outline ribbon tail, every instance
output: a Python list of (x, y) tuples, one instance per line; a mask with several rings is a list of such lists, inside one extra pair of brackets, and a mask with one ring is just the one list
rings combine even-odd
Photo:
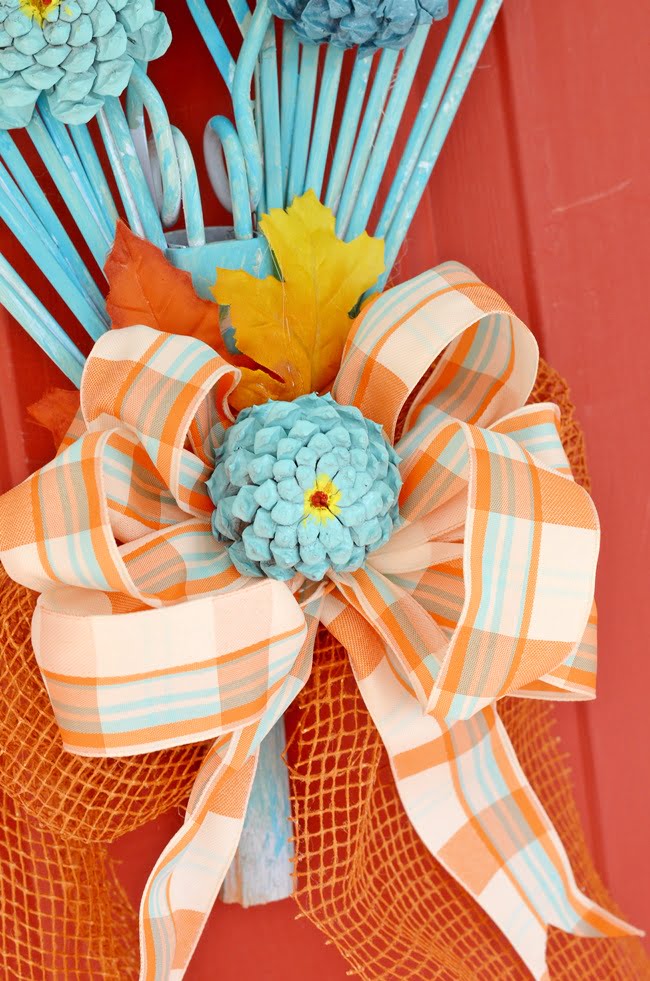
[(547, 979), (546, 944), (549, 924), (582, 936), (621, 936), (638, 932), (584, 896), (578, 889), (563, 846), (549, 818), (529, 784), (494, 706), (489, 706), (470, 719), (447, 725), (424, 713), (416, 698), (394, 671), (382, 641), (358, 613), (332, 600), (323, 620), (348, 651), (360, 692), (386, 746), (400, 797), (410, 821), (430, 852), (482, 907), (509, 940), (536, 980)]
[(142, 897), (140, 911), (140, 981), (181, 981), (184, 975), (239, 844), (257, 765), (260, 744), (306, 683), (311, 671), (313, 651), (322, 600), (318, 598), (303, 608), (307, 630), (305, 639), (290, 671), (258, 721), (218, 738), (202, 763), (189, 800), (183, 825), (165, 848), (151, 874)]
[[(234, 856), (241, 836), (246, 809), (256, 769), (258, 752), (248, 755), (251, 732), (248, 728), (217, 741), (201, 767), (183, 825), (164, 850), (150, 876), (143, 894), (140, 911), (140, 942), (141, 960), (140, 981), (181, 981)], [(245, 757), (240, 766), (242, 753)]]

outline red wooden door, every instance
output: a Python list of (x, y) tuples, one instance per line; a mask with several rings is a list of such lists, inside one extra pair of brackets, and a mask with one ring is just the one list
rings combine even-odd
[[(588, 442), (588, 458), (604, 533), (598, 585), (600, 617), (599, 698), (590, 706), (562, 706), (557, 709), (565, 744), (571, 753), (578, 801), (598, 865), (614, 896), (635, 924), (650, 927), (650, 852), (648, 844), (650, 714), (646, 707), (650, 682), (643, 623), (648, 577), (645, 567), (650, 538), (647, 384), (650, 350), (645, 289), (650, 252), (649, 189), (650, 132), (647, 124), (649, 7), (643, 3), (596, 4), (583, 0), (506, 0), (411, 231), (399, 268), (400, 277), (411, 276), (444, 259), (461, 259), (503, 295), (536, 333), (546, 358), (569, 379)], [(345, 978), (346, 965), (306, 921), (294, 921), (295, 906), (289, 901), (253, 911), (217, 906), (188, 975), (191, 981), (263, 979)], [(48, 457), (49, 440), (25, 419), (25, 408), (49, 385), (63, 382), (43, 355), (6, 315), (0, 315), (0, 422), (3, 432), (0, 490), (7, 488)], [(151, 74), (164, 96), (173, 120), (198, 148), (205, 120), (228, 105), (224, 88), (182, 3), (160, 0), (174, 29), (174, 48), (163, 62), (152, 66)], [(123, 859), (122, 877), (136, 902), (151, 866), (179, 820), (174, 814), (113, 846)], [(2, 251), (19, 264), (25, 257), (2, 231)], [(206, 217), (217, 224), (226, 221), (213, 201)], [(216, 14), (222, 0), (211, 0)]]

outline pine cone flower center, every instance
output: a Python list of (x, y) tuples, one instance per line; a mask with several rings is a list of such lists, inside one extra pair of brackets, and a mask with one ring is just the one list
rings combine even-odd
[(325, 491), (317, 490), (311, 495), (310, 500), (311, 507), (315, 509), (328, 509), (329, 505), (329, 495)]
[(207, 485), (215, 508), (212, 518), (213, 533), (226, 544), (231, 560), (241, 574), (288, 580), (298, 573), (313, 581), (320, 581), (330, 572), (351, 572), (363, 566), (368, 555), (387, 541), (399, 519), (398, 498), (401, 482), (398, 457), (378, 424), (366, 419), (356, 407), (339, 405), (329, 396), (309, 395), (290, 402), (271, 402), (242, 411), (217, 451), (215, 470)]
[(40, 25), (47, 14), (60, 5), (61, 0), (21, 0), (21, 9), (25, 15), (34, 19)]

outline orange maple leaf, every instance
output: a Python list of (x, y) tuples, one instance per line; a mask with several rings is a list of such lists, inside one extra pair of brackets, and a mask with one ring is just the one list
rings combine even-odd
[(231, 405), (238, 410), (271, 399), (292, 400), (305, 393), (325, 390), (335, 377), (340, 366), (344, 346), (352, 325), (350, 314), (362, 295), (375, 284), (384, 267), (384, 242), (364, 232), (349, 243), (337, 237), (335, 215), (309, 190), (286, 209), (273, 209), (261, 219), (260, 228), (267, 240), (282, 278), (271, 276), (261, 279), (243, 270), (218, 269), (216, 281), (212, 291), (218, 303), (229, 307), (238, 349), (254, 361), (254, 368), (242, 364), (242, 380), (231, 396)]
[(58, 449), (72, 422), (80, 406), (80, 394), (78, 390), (68, 390), (57, 388), (50, 388), (41, 399), (27, 408), (27, 412), (36, 423), (49, 431), (52, 435), (56, 449)]
[[(135, 235), (121, 220), (117, 225), (114, 244), (104, 266), (109, 288), (106, 304), (112, 328), (117, 329), (142, 324), (164, 332), (194, 336), (206, 343), (231, 362), (250, 365), (249, 359), (229, 355), (225, 347), (220, 328), (219, 307), (215, 302), (203, 299), (196, 294), (190, 274), (173, 266), (159, 248)], [(41, 399), (27, 410), (34, 421), (50, 431), (58, 449), (79, 407), (79, 391), (55, 388), (49, 390)]]
[(107, 308), (113, 329), (142, 324), (167, 333), (194, 336), (211, 346), (225, 359), (226, 351), (220, 329), (219, 307), (215, 302), (201, 298), (195, 292), (190, 273), (172, 266), (160, 249), (135, 235), (121, 220), (117, 225), (114, 244), (105, 264), (105, 272), (109, 285)]

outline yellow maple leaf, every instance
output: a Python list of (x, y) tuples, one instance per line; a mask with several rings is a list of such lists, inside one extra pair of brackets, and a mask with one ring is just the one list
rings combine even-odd
[(260, 280), (245, 272), (219, 269), (213, 293), (218, 303), (229, 307), (237, 348), (261, 368), (242, 368), (243, 378), (230, 400), (236, 409), (274, 399), (292, 400), (304, 394), (325, 389), (335, 378), (351, 323), (350, 313), (364, 292), (375, 284), (384, 267), (384, 241), (364, 233), (347, 244), (336, 237), (334, 214), (310, 191), (294, 200), (287, 210), (273, 209), (259, 223), (272, 251), (282, 280), (271, 276)]

